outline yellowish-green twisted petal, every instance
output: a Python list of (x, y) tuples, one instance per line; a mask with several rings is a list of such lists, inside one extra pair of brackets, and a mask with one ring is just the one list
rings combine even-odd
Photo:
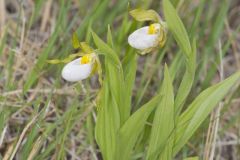
[(75, 31), (72, 36), (72, 45), (74, 49), (77, 49), (81, 47), (79, 40)]
[(71, 62), (71, 61), (77, 57), (79, 57), (85, 55), (85, 54), (81, 52), (77, 52), (79, 53), (69, 55), (67, 58), (63, 59), (57, 59), (47, 60), (48, 63), (52, 64), (67, 63)]
[(136, 9), (133, 10), (129, 12), (130, 14), (135, 20), (140, 21), (152, 21), (158, 23), (162, 20), (161, 19), (159, 15), (156, 11), (152, 10)]
[(85, 54), (90, 54), (94, 52), (94, 48), (93, 50), (86, 42), (80, 42), (80, 47)]

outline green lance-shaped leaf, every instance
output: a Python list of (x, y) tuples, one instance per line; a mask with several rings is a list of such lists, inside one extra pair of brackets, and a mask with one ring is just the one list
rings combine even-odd
[(104, 54), (105, 56), (109, 57), (114, 65), (119, 66), (121, 63), (117, 55), (114, 50), (110, 47), (98, 37), (98, 35), (92, 31), (92, 33), (93, 39), (96, 45), (100, 51), (100, 54)]
[(187, 97), (191, 90), (193, 82), (194, 82), (195, 75), (196, 63), (196, 40), (194, 39), (193, 43), (193, 47), (192, 54), (187, 58), (185, 62), (186, 62), (186, 70), (180, 85), (178, 90), (177, 93), (175, 101), (175, 113), (178, 115), (181, 111), (184, 103)]
[(169, 0), (163, 0), (163, 9), (165, 18), (167, 23), (168, 29), (172, 32), (175, 39), (182, 50), (187, 57), (192, 53), (192, 51), (190, 43), (188, 36), (188, 35), (184, 26), (181, 20), (178, 15), (176, 10), (173, 6)]
[(94, 41), (100, 52), (105, 55), (105, 57), (108, 63), (106, 67), (106, 71), (109, 72), (110, 79), (109, 82), (111, 90), (111, 93), (117, 104), (119, 108), (119, 112), (121, 121), (121, 125), (127, 120), (130, 115), (130, 106), (126, 104), (128, 102), (126, 101), (125, 100), (127, 95), (125, 93), (126, 89), (125, 88), (125, 82), (122, 67), (122, 65), (118, 57), (116, 52), (108, 45), (104, 42), (94, 33), (92, 33)]
[(163, 0), (163, 6), (165, 18), (169, 29), (172, 33), (180, 48), (183, 52), (185, 56), (186, 70), (176, 96), (175, 105), (176, 113), (179, 114), (186, 99), (190, 91), (191, 90), (195, 75), (196, 59), (196, 43), (194, 39), (192, 48), (191, 46), (188, 35), (184, 26), (181, 20), (178, 15), (176, 10), (173, 6), (169, 0)]
[(149, 116), (154, 109), (156, 107), (160, 100), (161, 95), (159, 94), (158, 94), (147, 103), (144, 105), (139, 109), (130, 117), (129, 118), (121, 128), (118, 135), (117, 142), (117, 148), (116, 153), (115, 160), (131, 160), (131, 154), (135, 144), (138, 139), (140, 134), (143, 130), (146, 122)]
[(129, 12), (130, 14), (135, 20), (140, 21), (150, 21), (154, 22), (159, 23), (161, 19), (159, 15), (156, 11), (152, 10), (136, 9), (133, 10)]
[(95, 134), (97, 143), (99, 146), (102, 155), (104, 160), (110, 160), (114, 159), (114, 154), (116, 150), (116, 139), (117, 131), (119, 128), (120, 121), (118, 109), (110, 95), (109, 83), (109, 79), (108, 78), (104, 80), (104, 83), (102, 88), (99, 94), (98, 111), (97, 120), (95, 130)]
[[(161, 99), (157, 107), (154, 117), (151, 134), (149, 146), (147, 154), (147, 160), (154, 160), (158, 159), (159, 153), (161, 158), (161, 151), (169, 149), (170, 154), (166, 154), (168, 155), (167, 159), (172, 159), (171, 154), (172, 146), (170, 145), (166, 145), (168, 141), (168, 140), (173, 132), (174, 128), (174, 113), (175, 115), (174, 108), (174, 96), (172, 82), (168, 70), (167, 65), (165, 65), (164, 75), (164, 79), (162, 87), (160, 91), (162, 95)], [(172, 141), (171, 144), (173, 145)]]
[(126, 91), (125, 89), (126, 101), (126, 105), (128, 105), (130, 109), (131, 108), (132, 100), (132, 93), (134, 86), (135, 79), (136, 77), (137, 63), (138, 55), (131, 50), (127, 52), (123, 59), (122, 65), (123, 63), (123, 69), (125, 81)]
[(195, 132), (201, 124), (207, 117), (208, 115), (214, 108), (224, 97), (240, 78), (240, 72), (238, 72), (221, 82), (203, 91), (190, 105), (180, 116), (176, 127), (176, 142), (174, 146), (174, 154), (178, 154), (177, 153), (187, 142)]

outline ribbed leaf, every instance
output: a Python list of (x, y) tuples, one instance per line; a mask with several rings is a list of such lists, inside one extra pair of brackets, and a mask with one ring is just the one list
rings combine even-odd
[[(174, 98), (172, 82), (168, 71), (167, 65), (165, 65), (163, 86), (160, 91), (161, 94), (163, 94), (156, 110), (153, 122), (148, 151), (147, 156), (147, 160), (156, 160), (161, 152), (162, 151), (167, 149), (170, 154), (166, 154), (166, 151), (164, 155), (169, 155), (166, 157), (167, 156), (163, 156), (168, 159), (172, 159), (171, 154), (172, 146), (170, 145), (166, 145), (167, 142), (170, 136), (173, 132), (174, 126), (174, 113), (175, 115), (174, 108)], [(173, 146), (173, 143), (169, 143), (172, 144)]]
[(124, 58), (122, 64), (123, 62), (123, 68), (125, 83), (126, 88), (125, 92), (126, 98), (125, 97), (126, 105), (128, 105), (130, 109), (131, 108), (132, 96), (132, 91), (134, 87), (135, 78), (136, 78), (137, 63), (138, 55), (131, 50), (131, 51), (128, 52)]
[(178, 15), (176, 10), (173, 6), (169, 0), (163, 0), (163, 6), (164, 14), (169, 30), (173, 33), (174, 37), (176, 40), (178, 44), (183, 51), (187, 57), (191, 54), (191, 47), (187, 32), (181, 20)]
[(195, 132), (197, 129), (206, 118), (208, 115), (213, 109), (224, 97), (240, 78), (240, 72), (236, 73), (225, 80), (203, 91), (191, 104), (184, 113), (182, 113), (178, 121), (176, 135), (177, 135), (176, 142), (176, 143), (174, 147), (174, 154), (176, 154), (187, 142)]
[(160, 21), (160, 17), (158, 13), (156, 11), (152, 10), (136, 9), (131, 11), (130, 10), (130, 14), (135, 20), (140, 21), (149, 21), (158, 22)]
[(96, 45), (100, 51), (100, 54), (103, 54), (111, 59), (112, 63), (115, 63), (113, 64), (117, 66), (121, 65), (120, 61), (117, 55), (114, 50), (110, 47), (104, 42), (92, 31), (92, 33), (93, 39)]
[(175, 110), (177, 114), (178, 115), (181, 111), (184, 103), (187, 97), (191, 90), (194, 80), (195, 75), (196, 61), (196, 42), (194, 39), (193, 46), (193, 50), (190, 56), (189, 55), (189, 59), (186, 59), (186, 70), (180, 85), (179, 89), (178, 89), (175, 101)]
[(117, 105), (119, 109), (120, 118), (121, 122), (121, 125), (127, 120), (130, 115), (130, 109), (129, 105), (126, 104), (125, 97), (127, 96), (125, 93), (126, 89), (123, 73), (122, 66), (120, 61), (115, 51), (104, 42), (94, 33), (92, 33), (94, 41), (96, 45), (102, 54), (104, 54), (107, 61), (109, 62), (106, 67), (106, 71), (109, 72), (109, 86), (111, 89), (111, 94)]
[(158, 103), (160, 99), (161, 95), (160, 94), (156, 96), (134, 113), (125, 123), (122, 127), (119, 132), (117, 144), (118, 149), (117, 150), (115, 160), (130, 160), (132, 151), (140, 134), (143, 130), (147, 119)]
[(184, 26), (181, 20), (178, 15), (176, 10), (173, 6), (169, 0), (163, 0), (163, 6), (165, 18), (167, 22), (167, 25), (169, 29), (172, 33), (180, 48), (183, 52), (185, 56), (186, 70), (179, 88), (176, 96), (175, 105), (176, 112), (179, 113), (191, 89), (194, 79), (195, 73), (195, 69), (196, 63), (195, 65), (196, 53), (196, 44), (194, 40), (193, 45), (193, 49), (191, 46), (188, 35)]
[(104, 160), (110, 160), (114, 159), (114, 154), (116, 150), (116, 134), (119, 127), (120, 122), (119, 113), (116, 105), (114, 105), (113, 99), (110, 98), (110, 91), (108, 85), (108, 78), (104, 80), (104, 82), (103, 87), (99, 96), (100, 96), (100, 103), (99, 101), (97, 120), (95, 129), (96, 141), (100, 148), (102, 156), (103, 156)]
[[(110, 160), (114, 159), (115, 154), (116, 150), (116, 141), (117, 131), (119, 131), (121, 118), (125, 115), (124, 108), (125, 107), (121, 107), (123, 103), (122, 98), (123, 100), (124, 81), (120, 62), (115, 52), (109, 45), (113, 45), (111, 32), (109, 27), (108, 34), (108, 40), (109, 46), (104, 42), (93, 32), (93, 38), (96, 45), (101, 53), (105, 55), (105, 77), (103, 81), (103, 87), (101, 91), (101, 95), (99, 97), (100, 101), (99, 106), (99, 110), (97, 118), (96, 131), (96, 139), (99, 146), (104, 159), (106, 160)], [(115, 59), (115, 62), (112, 61)]]

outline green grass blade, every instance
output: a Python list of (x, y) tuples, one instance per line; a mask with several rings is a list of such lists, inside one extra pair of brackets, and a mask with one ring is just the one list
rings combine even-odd
[(111, 28), (109, 24), (108, 26), (107, 39), (108, 45), (109, 45), (113, 48), (114, 47), (112, 35)]
[[(28, 89), (30, 89), (38, 79), (39, 76), (41, 71), (46, 64), (47, 64), (46, 61), (48, 57), (49, 54), (54, 47), (55, 42), (56, 42), (60, 32), (61, 26), (62, 25), (56, 25), (54, 32), (50, 38), (48, 44), (46, 48), (44, 48), (38, 59), (36, 64), (32, 70), (28, 75), (27, 79), (23, 87), (23, 88), (24, 93), (26, 93)], [(61, 23), (67, 14), (68, 7), (66, 7), (67, 4), (62, 0), (61, 1), (61, 8), (59, 12), (60, 12), (58, 19), (57, 24), (61, 24)], [(69, 1), (68, 4), (69, 6)]]
[(59, 143), (58, 141), (59, 147), (59, 148), (57, 152), (58, 153), (57, 155), (57, 159), (64, 159), (66, 153), (65, 152), (65, 143), (68, 135), (71, 131), (74, 121), (73, 120), (73, 114), (77, 112), (77, 107), (75, 103), (74, 106), (73, 104), (66, 113), (65, 115), (64, 124), (64, 130), (62, 134), (59, 138)]
[[(213, 54), (215, 50), (215, 45), (218, 41), (222, 34), (224, 28), (224, 24), (227, 16), (230, 4), (230, 2), (225, 0), (223, 0), (218, 9), (216, 16), (213, 15), (212, 17), (205, 21), (206, 25), (202, 27), (204, 28), (208, 28), (210, 22), (212, 25), (210, 32), (210, 33), (208, 36), (208, 40), (205, 46), (202, 55), (203, 53), (203, 60), (199, 65), (200, 70), (196, 76), (197, 79), (199, 79), (202, 74), (204, 74), (205, 67), (206, 67), (210, 60), (215, 62), (215, 55), (217, 55), (218, 54)], [(211, 82), (215, 75), (217, 68), (217, 67), (213, 65), (206, 73), (206, 78), (205, 76), (203, 84), (201, 88), (204, 89), (210, 86)], [(203, 38), (206, 35), (202, 35)], [(212, 12), (211, 8), (210, 11), (208, 12)], [(210, 5), (214, 3), (214, 2), (210, 4), (208, 5)], [(214, 13), (215, 12), (211, 13), (214, 14)]]
[(27, 140), (22, 149), (21, 158), (22, 159), (27, 159), (27, 157), (28, 157), (31, 150), (33, 146), (35, 138), (36, 137), (38, 132), (38, 127), (36, 122), (36, 125), (34, 125), (29, 134), (27, 137)]
[(7, 115), (5, 110), (0, 110), (1, 111), (0, 114), (0, 136), (4, 128)]

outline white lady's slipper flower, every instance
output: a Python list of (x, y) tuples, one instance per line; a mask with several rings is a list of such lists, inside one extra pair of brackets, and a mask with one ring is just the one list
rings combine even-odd
[(166, 38), (166, 29), (164, 23), (155, 23), (148, 26), (146, 26), (139, 29), (133, 32), (128, 38), (128, 42), (132, 47), (137, 49), (140, 50), (141, 54), (145, 54), (149, 52), (153, 49), (157, 47), (161, 47), (165, 44)]
[(66, 80), (72, 82), (80, 81), (89, 77), (93, 71), (94, 69), (94, 64), (96, 63), (95, 58), (96, 60), (96, 55), (94, 54), (88, 54), (86, 55), (85, 55), (80, 58), (74, 60), (65, 65), (62, 71), (62, 77)]

